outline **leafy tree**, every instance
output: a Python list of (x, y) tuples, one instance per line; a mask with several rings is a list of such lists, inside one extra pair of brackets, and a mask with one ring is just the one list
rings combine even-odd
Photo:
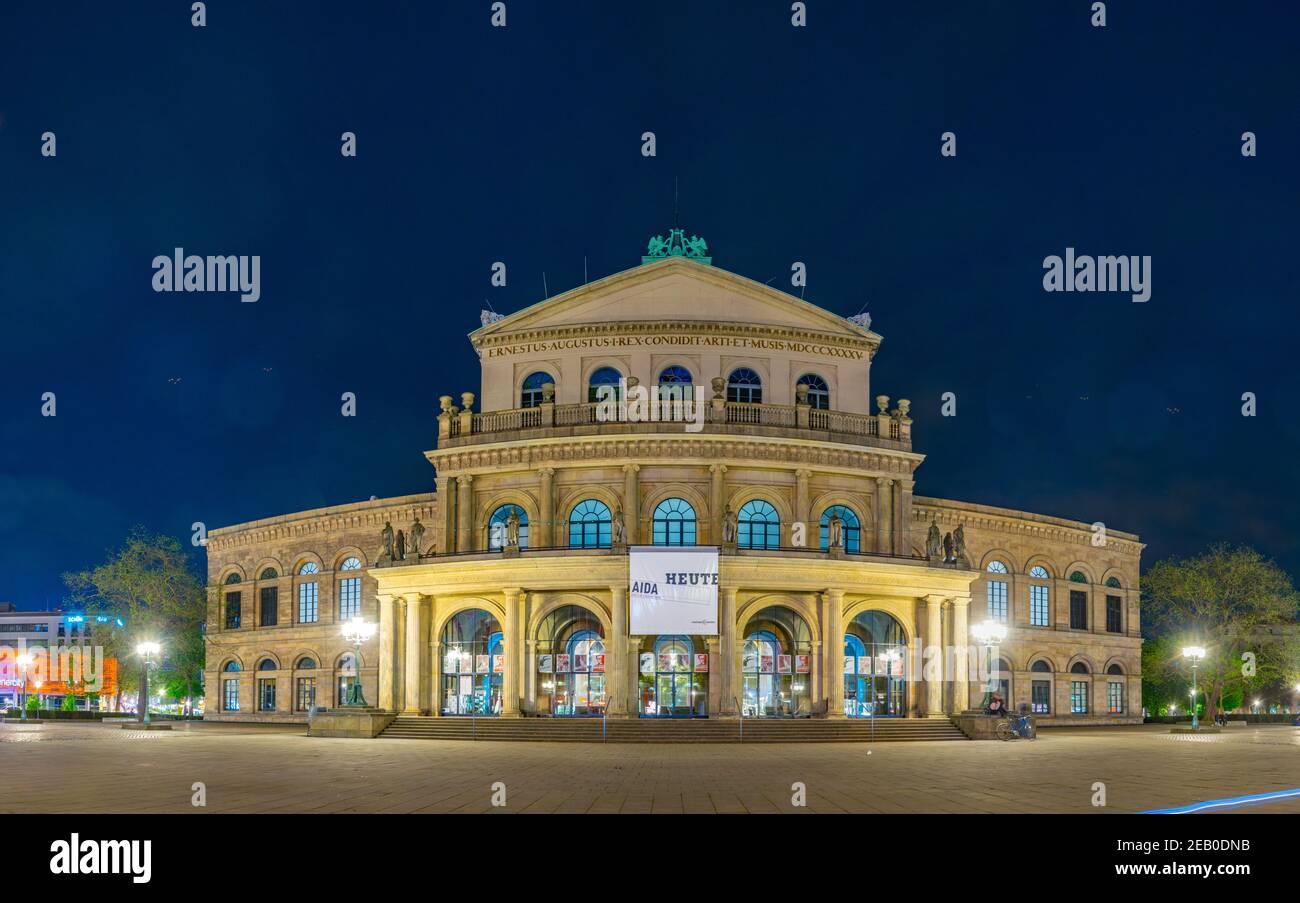
[(1300, 660), (1300, 636), (1294, 630), (1299, 599), (1288, 574), (1252, 548), (1216, 545), (1200, 556), (1187, 559), (1171, 558), (1155, 563), (1141, 579), (1145, 628), (1152, 642), (1162, 645), (1154, 654), (1157, 678), (1165, 670), (1182, 675), (1184, 691), (1173, 698), (1186, 698), (1191, 666), (1180, 655), (1183, 645), (1205, 646), (1207, 656), (1198, 666), (1198, 684), (1207, 719), (1214, 719), (1220, 699), (1271, 680), (1294, 680)]
[(34, 713), (38, 711), (40, 702), (39, 697), (33, 693), (27, 696), (24, 706), (28, 713)]
[(206, 613), (206, 588), (178, 539), (136, 528), (131, 532), (124, 545), (103, 564), (90, 570), (64, 575), (75, 602), (87, 610), (122, 618), (126, 628), (97, 630), (93, 640), (119, 663), (119, 704), (122, 690), (140, 692), (140, 661), (134, 647), (141, 641), (151, 640), (162, 644), (163, 667), (181, 668), (193, 672), (197, 655), (197, 670), (202, 670), (202, 646), (201, 625)]
[(64, 695), (60, 707), (62, 711), (75, 711), (77, 708), (77, 696), (70, 692)]

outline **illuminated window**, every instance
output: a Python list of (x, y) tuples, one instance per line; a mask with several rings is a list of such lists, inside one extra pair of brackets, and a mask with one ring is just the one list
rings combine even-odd
[(492, 551), (498, 551), (506, 548), (509, 537), (508, 523), (512, 511), (518, 516), (518, 544), (520, 548), (528, 548), (528, 514), (522, 507), (512, 504), (506, 504), (495, 509), (488, 521), (488, 548)]
[(829, 526), (831, 516), (837, 515), (841, 518), (844, 537), (844, 549), (850, 553), (857, 553), (861, 551), (861, 530), (859, 518), (853, 510), (843, 505), (835, 505), (828, 508), (822, 513), (820, 521), (820, 548), (824, 551), (829, 550)]
[(810, 407), (821, 410), (829, 410), (829, 386), (823, 378), (815, 374), (806, 374), (798, 379), (797, 384), (803, 384), (808, 386), (808, 398)]
[(533, 408), (541, 405), (544, 398), (543, 385), (547, 383), (556, 384), (552, 376), (548, 373), (539, 371), (533, 373), (526, 377), (522, 385), (520, 403), (520, 408)]
[(653, 516), (653, 545), (696, 545), (696, 514), (692, 506), (681, 498), (669, 498), (660, 503), (655, 509)]
[(620, 383), (622, 375), (619, 371), (611, 367), (603, 367), (596, 370), (590, 377), (589, 386), (588, 401), (592, 403), (603, 401), (616, 401), (621, 400), (622, 394)]
[(569, 517), (569, 546), (575, 548), (610, 548), (612, 540), (612, 529), (611, 514), (609, 508), (599, 500), (587, 499), (575, 506)]
[(778, 513), (771, 504), (763, 500), (755, 499), (742, 506), (738, 514), (737, 547), (742, 548), (765, 549), (774, 549), (780, 547), (780, 521)]
[(762, 403), (762, 384), (761, 377), (754, 370), (747, 368), (737, 368), (730, 374), (727, 391), (727, 400), (731, 402), (752, 403)]

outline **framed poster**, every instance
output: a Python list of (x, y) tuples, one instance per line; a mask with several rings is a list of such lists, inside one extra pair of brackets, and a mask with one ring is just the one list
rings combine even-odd
[(459, 655), (453, 653), (445, 656), (443, 664), (443, 674), (456, 674), (460, 672), (459, 663)]
[(605, 653), (593, 653), (591, 657), (591, 670), (594, 672), (604, 672), (605, 668)]
[(640, 654), (639, 660), (640, 662), (640, 673), (644, 675), (653, 675), (655, 672), (655, 657), (654, 653), (646, 652)]
[(629, 550), (629, 632), (632, 636), (677, 634), (698, 635), (718, 635), (719, 547), (632, 546)]
[(486, 654), (480, 654), (475, 656), (475, 673), (488, 673), (490, 665), (490, 656)]
[(673, 670), (674, 662), (674, 655), (671, 653), (660, 653), (658, 656), (658, 670), (662, 672), (669, 672)]
[(461, 696), (473, 696), (473, 677), (469, 675), (461, 675), (459, 681), (459, 692)]
[(755, 652), (744, 652), (742, 658), (742, 670), (746, 672), (754, 672), (758, 670), (758, 654)]
[(843, 674), (851, 674), (855, 673), (857, 660), (855, 656), (845, 655), (843, 662)]
[(904, 674), (904, 665), (903, 660), (901, 657), (891, 662), (890, 675), (896, 677), (902, 677)]
[(492, 656), (492, 669), (493, 673), (504, 673), (505, 657), (503, 654), (497, 654)]
[(804, 674), (810, 673), (810, 655), (795, 655), (795, 673)]
[(792, 670), (792, 656), (787, 654), (779, 654), (777, 657), (777, 672), (783, 674), (790, 674)]
[(556, 670), (561, 673), (570, 671), (571, 656), (568, 654), (556, 654)]
[(589, 656), (586, 654), (574, 654), (572, 657), (574, 671), (579, 672), (588, 671)]
[[(863, 656), (858, 659), (860, 674), (872, 674), (877, 673), (872, 669), (882, 663), (870, 656)], [(883, 673), (883, 667), (880, 673)]]
[(694, 671), (697, 673), (707, 673), (709, 669), (709, 657), (707, 653), (701, 654), (698, 653), (694, 655)]
[(553, 673), (554, 667), (553, 654), (539, 654), (537, 659), (538, 663), (538, 671), (541, 673)]
[(760, 669), (761, 673), (768, 674), (774, 673), (774, 657), (770, 655), (762, 655), (760, 658)]

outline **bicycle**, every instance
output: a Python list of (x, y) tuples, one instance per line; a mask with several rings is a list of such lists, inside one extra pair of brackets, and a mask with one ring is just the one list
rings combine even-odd
[(999, 721), (994, 728), (998, 740), (1008, 741), (1014, 739), (1034, 739), (1032, 727), (1028, 716), (1021, 715)]

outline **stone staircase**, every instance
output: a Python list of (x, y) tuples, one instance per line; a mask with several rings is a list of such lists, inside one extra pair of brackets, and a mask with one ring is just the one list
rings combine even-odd
[[(399, 716), (379, 735), (385, 738), (462, 740), (581, 742), (650, 742), (677, 743), (702, 742), (740, 742), (742, 726), (738, 719), (611, 719), (604, 723), (607, 733), (603, 735), (601, 718), (524, 718), (520, 719)], [(873, 742), (964, 740), (968, 739), (949, 719), (878, 719), (873, 726), (869, 720), (775, 719), (746, 719), (743, 724), (743, 742)]]

